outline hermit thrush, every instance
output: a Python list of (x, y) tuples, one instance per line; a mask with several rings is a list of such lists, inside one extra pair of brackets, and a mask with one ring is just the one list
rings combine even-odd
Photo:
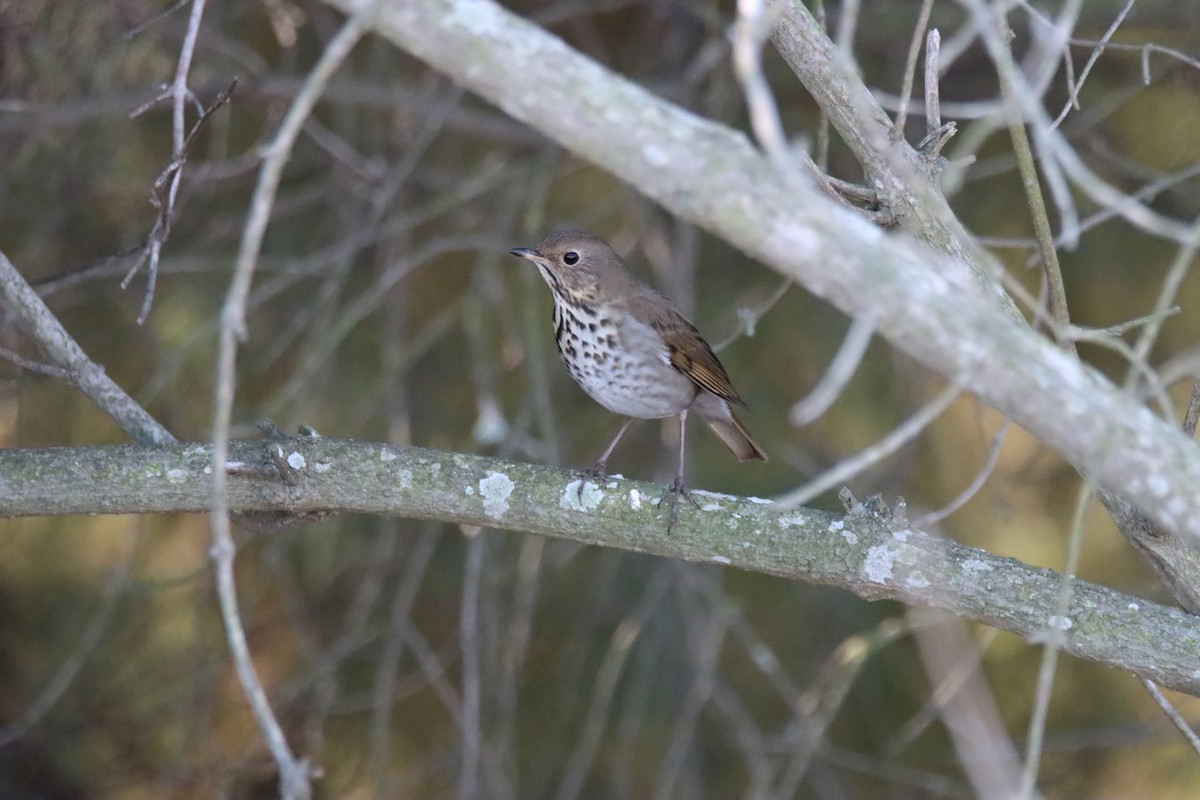
[(602, 240), (583, 231), (567, 230), (550, 235), (534, 248), (514, 248), (510, 253), (533, 262), (553, 292), (553, 318), (556, 346), (569, 372), (585, 392), (608, 410), (626, 417), (615, 437), (586, 476), (597, 479), (604, 476), (607, 460), (633, 418), (650, 419), (678, 416), (679, 426), (679, 456), (677, 476), (669, 489), (672, 499), (669, 529), (675, 524), (679, 496), (687, 494), (684, 485), (685, 421), (689, 410), (695, 410), (739, 460), (767, 460), (767, 456), (732, 411), (731, 405), (745, 406), (707, 341), (668, 298), (634, 278), (626, 269), (620, 257)]

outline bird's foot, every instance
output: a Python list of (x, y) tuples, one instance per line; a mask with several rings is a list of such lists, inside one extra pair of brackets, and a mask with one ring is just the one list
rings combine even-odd
[(700, 508), (699, 504), (691, 495), (685, 487), (683, 475), (678, 475), (668, 487), (666, 492), (663, 497), (664, 502), (667, 496), (671, 496), (671, 504), (669, 521), (666, 533), (670, 534), (677, 520), (678, 503), (681, 497), (685, 499), (696, 508)]
[(601, 460), (596, 462), (593, 466), (587, 469), (574, 471), (580, 480), (577, 489), (577, 498), (582, 505), (583, 493), (585, 487), (589, 482), (599, 485), (607, 477), (606, 468), (606, 460)]

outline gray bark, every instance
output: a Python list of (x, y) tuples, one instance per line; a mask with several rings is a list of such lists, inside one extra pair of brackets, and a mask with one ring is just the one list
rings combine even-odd
[[(435, 519), (549, 536), (841, 587), (869, 600), (888, 599), (939, 609), (1039, 640), (1060, 633), (1066, 652), (1140, 675), (1172, 689), (1200, 694), (1195, 655), (1200, 649), (1200, 618), (1084, 581), (1076, 583), (1069, 613), (1058, 619), (1055, 612), (1062, 576), (908, 528), (903, 520), (860, 514), (841, 515), (807, 509), (778, 511), (765, 501), (693, 491), (701, 509), (681, 503), (679, 524), (668, 535), (661, 485), (614, 479), (602, 486), (588, 485), (579, 500), (577, 477), (557, 469), (417, 448), (317, 438), (233, 442), (228, 505), (262, 524), (275, 512), (298, 512), (303, 518), (338, 512)], [(211, 447), (186, 444), (160, 448), (131, 446), (0, 450), (0, 516), (59, 514), (203, 512), (210, 506)]]

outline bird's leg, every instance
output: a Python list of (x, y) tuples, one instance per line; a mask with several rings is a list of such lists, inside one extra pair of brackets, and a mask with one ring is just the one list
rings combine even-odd
[(687, 408), (679, 414), (679, 451), (677, 475), (665, 494), (671, 496), (671, 506), (670, 517), (667, 530), (669, 534), (677, 520), (677, 509), (679, 498), (684, 497), (694, 506), (699, 508), (698, 504), (691, 496), (685, 487), (684, 480), (685, 444), (685, 424), (687, 413)]
[(581, 480), (578, 489), (578, 498), (582, 503), (582, 495), (584, 486), (588, 481), (599, 482), (606, 476), (607, 461), (619, 441), (633, 420), (633, 417), (627, 417), (624, 421), (611, 442), (592, 467), (580, 473)]

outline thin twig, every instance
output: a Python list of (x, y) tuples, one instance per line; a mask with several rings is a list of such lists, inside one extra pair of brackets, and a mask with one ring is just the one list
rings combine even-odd
[(1045, 735), (1045, 729), (1058, 659), (1073, 622), (1068, 615), (1074, 591), (1075, 578), (1082, 546), (1086, 513), (1095, 498), (1095, 489), (1088, 481), (1080, 491), (1072, 521), (1065, 562), (1062, 570), (1054, 617), (1046, 620), (1043, 650), (1038, 672), (1034, 702), (1027, 729), (1025, 761), (1018, 798), (1030, 798), (1036, 796), (1036, 786)]
[(555, 796), (559, 800), (573, 800), (581, 795), (589, 769), (595, 757), (611, 712), (612, 700), (620, 676), (632, 648), (671, 582), (671, 571), (661, 570), (645, 588), (639, 604), (618, 624), (611, 637), (607, 651), (597, 671), (591, 690), (587, 711), (574, 738), (575, 744)]
[(129, 41), (141, 34), (144, 31), (177, 11), (191, 0), (176, 0), (168, 6), (151, 14), (141, 21), (135, 24), (122, 34), (122, 40)]
[(141, 444), (162, 445), (174, 443), (176, 438), (153, 418), (104, 372), (103, 368), (91, 360), (3, 253), (0, 253), (0, 295), (56, 367), (65, 370), (67, 380), (111, 417), (127, 433)]
[(464, 800), (471, 800), (478, 795), (483, 730), (482, 691), (482, 645), (479, 627), (480, 593), (488, 537), (477, 531), (470, 540), (465, 561), (458, 631), (461, 655), (461, 699), (463, 712), (459, 722), (460, 740), (457, 775), (456, 796)]
[(891, 455), (906, 443), (914, 438), (946, 410), (963, 391), (959, 386), (951, 381), (936, 398), (876, 443), (863, 449), (853, 457), (845, 460), (811, 481), (775, 499), (775, 503), (781, 508), (793, 508), (807, 503), (821, 494), (838, 486), (875, 463)]
[(779, 284), (775, 290), (768, 298), (757, 306), (752, 308), (739, 308), (737, 312), (738, 319), (740, 324), (730, 335), (713, 346), (715, 352), (720, 352), (742, 336), (754, 337), (759, 320), (776, 305), (794, 284), (793, 280), (785, 278)]
[[(1092, 69), (1115, 33), (1131, 10), (1136, 0), (1128, 0), (1099, 41), (1094, 44), (1092, 52), (1078, 78), (1072, 85), (1069, 99), (1065, 103), (1059, 114), (1051, 123), (1051, 128), (1058, 127), (1071, 109), (1080, 107), (1078, 95), (1080, 90), (1090, 74)], [(1041, 16), (1034, 12), (1034, 18)], [(1070, 64), (1069, 57), (1066, 62)]]
[[(142, 306), (137, 320), (139, 325), (143, 325), (148, 317), (155, 293), (161, 249), (169, 235), (176, 200), (182, 180), (182, 171), (186, 156), (185, 142), (188, 138), (185, 131), (186, 102), (191, 96), (187, 80), (207, 0), (192, 0), (192, 8), (170, 91), (173, 102), (172, 143), (172, 162), (156, 182), (152, 202), (159, 210), (153, 230), (147, 240), (146, 258), (135, 263), (134, 272), (145, 262), (147, 266), (147, 284)], [(170, 183), (164, 194), (161, 184), (169, 171)], [(122, 283), (123, 289), (132, 277), (132, 271)]]
[(927, 135), (932, 134), (942, 128), (942, 118), (940, 98), (940, 67), (941, 37), (939, 30), (935, 28), (928, 32), (926, 39), (925, 73), (924, 77), (925, 103), (924, 113), (927, 124)]
[[(911, 39), (906, 61), (900, 95), (901, 104), (893, 125), (892, 133), (894, 138), (898, 140), (903, 138), (915, 76), (917, 61), (928, 24), (934, 0), (923, 0), (916, 25)], [(928, 88), (928, 80), (925, 87)]]
[(1192, 393), (1182, 427), (1184, 433), (1190, 437), (1194, 438), (1198, 420), (1200, 420), (1200, 378), (1197, 378), (1193, 385)]
[[(1010, 136), (1040, 252), (1047, 291), (1049, 315), (1054, 322), (1054, 330), (1059, 345), (1068, 352), (1075, 353), (1074, 341), (1057, 333), (1071, 323), (1062, 274), (1033, 152), (1025, 128), (1025, 122), (1016, 98), (1015, 73), (1010, 52), (1004, 49), (1001, 53), (993, 53), (993, 59), (996, 63), (1002, 93), (1007, 107)], [(1002, 14), (997, 13), (995, 18), (1000, 40), (1008, 40), (1008, 26)], [(1054, 182), (1047, 173), (1047, 182), (1053, 186)], [(1064, 214), (1064, 229), (1071, 228), (1068, 224)], [(1078, 229), (1077, 219), (1073, 229)], [(1060, 214), (1064, 207), (1059, 204)]]
[[(1176, 242), (1185, 241), (1188, 236), (1188, 226), (1158, 213), (1101, 178), (1085, 164), (1073, 146), (1059, 130), (1050, 129), (1050, 119), (1041, 104), (1041, 99), (1013, 66), (1008, 42), (997, 31), (994, 24), (985, 22), (993, 17), (990, 7), (981, 0), (962, 0), (976, 17), (985, 19), (979, 28), (984, 43), (996, 64), (1012, 77), (1013, 86), (1024, 116), (1030, 125), (1047, 171), (1047, 181), (1055, 195), (1056, 203), (1068, 203), (1060, 206), (1062, 211), (1070, 212), (1075, 209), (1066, 192), (1066, 186), (1059, 186), (1059, 170), (1068, 177), (1094, 202), (1113, 209), (1133, 226), (1152, 234)], [(1069, 244), (1078, 240), (1072, 217), (1063, 216), (1063, 230)], [(1068, 10), (1076, 8), (1079, 3), (1069, 3)]]
[(743, 88), (753, 130), (764, 151), (782, 168), (794, 168), (788, 153), (787, 141), (774, 98), (761, 68), (761, 49), (773, 23), (773, 13), (766, 9), (764, 0), (738, 0), (737, 8), (738, 12), (733, 34), (733, 57), (736, 74)]
[(72, 374), (69, 370), (26, 358), (8, 348), (0, 347), (0, 358), (9, 361), (26, 370), (56, 378), (65, 382), (72, 382)]
[(157, 177), (153, 185), (150, 201), (158, 213), (152, 230), (138, 250), (133, 262), (120, 283), (122, 289), (126, 289), (143, 266), (147, 264), (147, 286), (137, 321), (140, 326), (147, 321), (155, 293), (161, 249), (169, 236), (174, 213), (175, 199), (180, 183), (181, 172), (191, 147), (197, 136), (218, 109), (228, 103), (237, 84), (236, 77), (225, 90), (221, 92), (207, 108), (202, 108), (199, 117), (181, 143), (172, 160)]
[(1149, 354), (1154, 345), (1171, 308), (1176, 302), (1180, 286), (1190, 270), (1200, 246), (1200, 216), (1191, 227), (1191, 236), (1183, 242), (1165, 278), (1154, 308), (1134, 347), (1133, 366), (1148, 365)]
[(865, 666), (873, 656), (912, 630), (910, 623), (902, 617), (883, 619), (871, 629), (843, 640), (822, 664), (814, 680), (801, 697), (796, 713), (781, 736), (789, 756), (778, 782), (773, 797), (795, 797), (814, 757), (826, 742), (827, 732)]
[(990, 442), (988, 454), (984, 464), (969, 485), (956, 497), (941, 508), (917, 518), (912, 524), (915, 528), (924, 529), (944, 519), (967, 503), (982, 487), (994, 470), (998, 462), (1000, 453), (1009, 425), (1009, 420), (1004, 420)]
[[(1002, 713), (984, 671), (977, 668), (979, 648), (964, 622), (941, 611), (914, 609), (909, 613), (922, 662), (930, 681), (940, 689), (952, 689), (937, 699), (938, 710), (965, 776), (970, 781), (973, 791), (955, 794), (989, 800), (1015, 800), (1021, 764), (1019, 752), (1008, 734)], [(956, 671), (959, 675), (957, 682), (950, 678)]]
[(1155, 701), (1171, 723), (1182, 735), (1196, 753), (1200, 755), (1200, 738), (1189, 724), (1152, 681), (1142, 678), (1141, 682), (1146, 690)]
[(795, 403), (789, 411), (789, 422), (796, 427), (807, 425), (821, 416), (832, 406), (856, 371), (875, 332), (874, 320), (867, 315), (853, 320), (836, 354), (818, 385), (811, 390), (808, 395)]
[(212, 550), (222, 615), (238, 675), (256, 720), (279, 771), (281, 796), (286, 800), (305, 800), (312, 795), (307, 759), (295, 759), (253, 666), (240, 616), (233, 573), (236, 550), (230, 527), (225, 469), (228, 453), (235, 380), (235, 364), (238, 342), (246, 338), (245, 309), (249, 289), (284, 166), (297, 136), (325, 86), (373, 19), (375, 2), (361, 6), (345, 23), (326, 48), (281, 123), (279, 131), (267, 147), (230, 286), (222, 311), (214, 405), (213, 448), (212, 524), (214, 541)]
[(88, 656), (95, 650), (104, 634), (108, 629), (118, 605), (129, 585), (129, 579), (142, 518), (135, 518), (134, 527), (127, 535), (122, 555), (110, 572), (101, 598), (86, 627), (71, 651), (35, 699), (17, 719), (0, 729), (0, 748), (21, 737), (46, 716), (74, 681)]

